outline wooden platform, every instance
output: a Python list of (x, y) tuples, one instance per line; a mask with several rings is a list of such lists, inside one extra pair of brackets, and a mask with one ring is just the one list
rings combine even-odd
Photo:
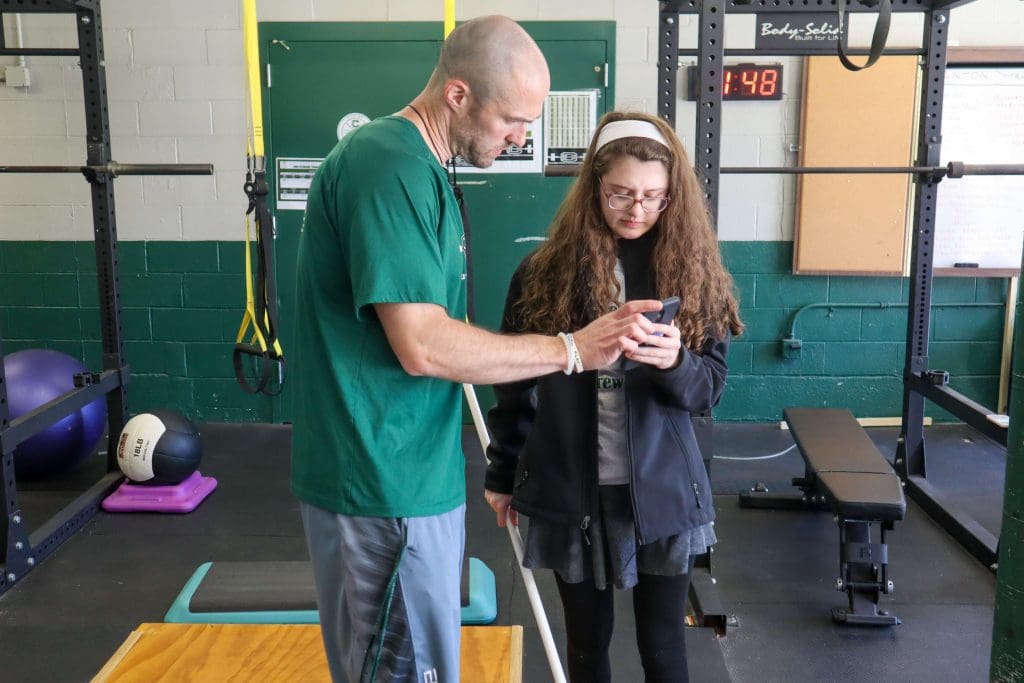
[[(251, 683), (290, 681), (331, 683), (318, 625), (204, 624), (145, 623), (134, 630), (99, 673), (92, 679), (93, 683), (140, 683), (243, 680)], [(461, 680), (477, 683), (521, 683), (522, 649), (522, 626), (463, 626), (462, 631)]]

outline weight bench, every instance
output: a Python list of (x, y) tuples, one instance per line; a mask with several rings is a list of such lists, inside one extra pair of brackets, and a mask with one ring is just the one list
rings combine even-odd
[[(830, 510), (834, 512), (840, 535), (840, 575), (836, 582), (836, 589), (848, 593), (848, 607), (833, 607), (832, 616), (837, 623), (869, 625), (895, 625), (901, 623), (898, 617), (878, 609), (879, 595), (892, 593), (894, 583), (888, 579), (886, 534), (906, 513), (906, 503), (900, 479), (849, 410), (824, 408), (786, 408), (784, 418), (805, 461), (805, 476), (793, 478), (793, 484), (802, 490), (800, 494), (770, 494), (761, 487), (739, 494), (742, 507)], [(871, 542), (872, 528), (878, 526), (877, 542)]]

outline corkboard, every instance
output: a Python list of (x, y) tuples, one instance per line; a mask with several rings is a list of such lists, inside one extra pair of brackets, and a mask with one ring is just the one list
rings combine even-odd
[[(873, 67), (857, 72), (847, 71), (835, 56), (813, 56), (805, 60), (800, 166), (911, 166), (914, 139), (918, 73), (917, 56), (890, 56), (881, 58)], [(908, 244), (908, 218), (912, 180), (911, 175), (817, 174), (798, 176), (793, 271), (800, 274), (901, 275), (905, 272)]]

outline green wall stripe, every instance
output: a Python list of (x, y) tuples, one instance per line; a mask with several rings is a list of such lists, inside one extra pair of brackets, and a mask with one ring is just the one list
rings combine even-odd
[[(901, 409), (906, 310), (898, 307), (907, 290), (904, 278), (797, 277), (791, 274), (791, 242), (723, 242), (722, 255), (735, 280), (747, 333), (734, 341), (730, 354), (730, 384), (714, 416), (721, 420), (775, 421), (787, 405), (847, 406), (860, 416), (899, 416)], [(133, 371), (129, 395), (131, 412), (167, 406), (201, 420), (272, 421), (273, 399), (248, 395), (234, 384), (231, 353), (244, 306), (243, 242), (122, 242), (118, 250), (127, 359)], [(4, 352), (33, 347), (57, 348), (98, 366), (100, 357), (98, 307), (92, 242), (0, 242), (0, 323)], [(998, 385), (1003, 308), (961, 304), (1001, 304), (1007, 293), (1004, 279), (945, 278), (935, 280), (931, 366), (951, 371), (953, 386), (982, 403), (994, 407)], [(799, 358), (783, 359), (781, 339), (788, 334), (795, 314), (804, 304), (866, 303), (874, 308), (816, 307), (800, 313), (795, 332), (804, 345)], [(935, 419), (951, 419), (945, 412), (929, 406)], [(878, 309), (879, 302), (897, 306)]]

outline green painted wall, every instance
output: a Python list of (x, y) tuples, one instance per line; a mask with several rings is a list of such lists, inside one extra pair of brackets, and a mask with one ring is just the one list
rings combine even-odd
[[(156, 408), (172, 408), (200, 421), (271, 421), (272, 399), (247, 395), (235, 383), (231, 355), (244, 308), (244, 250), (241, 242), (121, 242), (118, 247), (126, 358), (132, 373), (127, 389), (129, 410), (132, 414)], [(94, 370), (101, 369), (101, 345), (93, 242), (7, 242), (0, 242), (0, 329), (3, 353), (31, 347), (53, 348), (81, 359)]]
[[(901, 304), (908, 294), (905, 279), (793, 276), (790, 272), (791, 242), (723, 242), (723, 256), (737, 284), (748, 333), (734, 342), (730, 356), (730, 385), (715, 417), (727, 421), (769, 421), (779, 419), (784, 406), (848, 406), (859, 416), (899, 416), (906, 316), (904, 308), (812, 308), (801, 314), (794, 335), (804, 343), (799, 359), (784, 360), (780, 341), (788, 335), (794, 314), (804, 305), (823, 303)], [(128, 394), (131, 413), (160, 407), (176, 409), (199, 421), (274, 421), (274, 399), (247, 395), (236, 385), (230, 356), (244, 306), (243, 250), (240, 242), (124, 242), (118, 247), (127, 359), (133, 373)], [(54, 348), (84, 359), (88, 366), (99, 369), (101, 352), (92, 242), (0, 242), (0, 328), (4, 353), (27, 347)], [(952, 386), (985, 405), (996, 407), (1005, 280), (949, 277), (935, 282), (931, 365), (953, 374)], [(933, 407), (931, 414), (941, 419), (947, 416)]]
[[(747, 332), (733, 344), (730, 354), (730, 385), (714, 417), (720, 420), (764, 421), (781, 419), (782, 409), (790, 405), (848, 407), (858, 416), (899, 416), (902, 412), (902, 376), (905, 354), (907, 279), (888, 277), (792, 276), (792, 242), (751, 242), (722, 242), (723, 257), (736, 282)], [(998, 391), (1006, 281), (1001, 279), (963, 278), (941, 278), (934, 280), (930, 368), (950, 371), (952, 387), (986, 406), (996, 407)], [(903, 304), (887, 308), (812, 308), (800, 315), (794, 336), (803, 342), (799, 359), (783, 360), (780, 341), (788, 336), (794, 315), (803, 306), (822, 303), (846, 304)], [(929, 405), (928, 414), (940, 419), (953, 419), (944, 411)]]

